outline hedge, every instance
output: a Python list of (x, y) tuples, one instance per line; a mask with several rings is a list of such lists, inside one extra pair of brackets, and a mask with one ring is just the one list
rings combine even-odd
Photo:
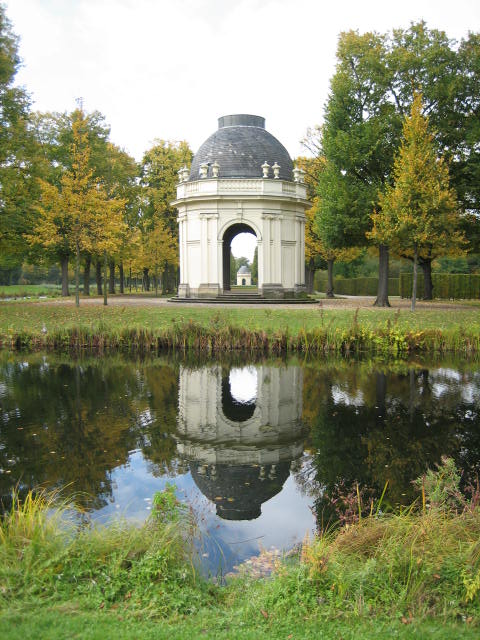
[[(433, 291), (433, 297), (443, 299), (476, 299), (480, 298), (480, 274), (456, 274), (432, 273)], [(413, 274), (409, 273), (400, 273), (400, 296), (404, 298), (410, 298), (412, 293), (413, 279)], [(424, 284), (423, 272), (419, 272), (417, 282), (417, 296), (421, 298), (423, 296)]]
[[(334, 293), (340, 295), (367, 296), (376, 296), (378, 291), (378, 277), (336, 278), (334, 277)], [(322, 292), (326, 291), (327, 281), (327, 273), (322, 271), (316, 271), (314, 278), (314, 289)], [(390, 278), (388, 288), (389, 295), (395, 296), (399, 295), (399, 278)]]

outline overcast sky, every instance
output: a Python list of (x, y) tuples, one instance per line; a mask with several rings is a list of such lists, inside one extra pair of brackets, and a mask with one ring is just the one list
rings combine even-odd
[(187, 140), (194, 150), (216, 129), (218, 116), (234, 113), (249, 113), (264, 116), (268, 130), (281, 140), (293, 157), (303, 152), (299, 142), (309, 127), (320, 123), (334, 65), (338, 33), (349, 29), (387, 31), (394, 27), (408, 27), (411, 21), (425, 19), (429, 27), (444, 29), (450, 37), (459, 39), (470, 31), (480, 31), (480, 0), (403, 0), (399, 2), (345, 0), (341, 2), (314, 0), (6, 0), (7, 14), (20, 38), (20, 54), (24, 63), (16, 81), (26, 87), (33, 99), (35, 110), (72, 111), (77, 97), (82, 97), (87, 111), (100, 110), (111, 127), (111, 140), (139, 160), (155, 139)]

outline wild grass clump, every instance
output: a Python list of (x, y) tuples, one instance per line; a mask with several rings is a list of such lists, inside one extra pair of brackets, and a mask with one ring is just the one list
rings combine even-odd
[(176, 500), (174, 488), (168, 487), (165, 496), (157, 494), (154, 499), (153, 516), (142, 526), (135, 526), (123, 520), (117, 520), (105, 526), (83, 525), (73, 518), (73, 505), (60, 501), (58, 494), (49, 494), (43, 491), (36, 494), (29, 492), (23, 501), (15, 492), (10, 510), (3, 518), (0, 528), (0, 603), (6, 609), (20, 601), (79, 602), (84, 609), (117, 609), (134, 615), (169, 617), (193, 613), (209, 599), (206, 583), (197, 578), (193, 560), (192, 532), (194, 524), (190, 512)]
[(478, 618), (480, 611), (480, 494), (478, 486), (472, 487), (468, 499), (460, 490), (460, 476), (451, 459), (444, 459), (437, 470), (429, 472), (415, 483), (422, 493), (422, 502), (395, 514), (382, 514), (381, 510), (371, 509), (369, 517), (362, 517), (363, 508), (360, 503), (356, 515), (338, 531), (324, 532), (311, 543), (304, 544), (302, 552), (303, 569), (307, 572), (318, 601), (329, 612), (341, 611), (359, 615), (401, 615), (407, 620), (423, 616), (439, 616), (452, 619)]
[(480, 493), (478, 485), (471, 487), (468, 499), (459, 489), (460, 477), (451, 460), (444, 460), (436, 471), (431, 471), (416, 482), (424, 496), (416, 504), (396, 514), (382, 514), (381, 503), (365, 509), (361, 502), (361, 491), (357, 493), (357, 509), (351, 511), (350, 521), (335, 529), (323, 531), (312, 540), (304, 540), (298, 562), (287, 559), (278, 565), (275, 577), (264, 583), (234, 584), (229, 593), (232, 608), (242, 611), (243, 618), (255, 617), (260, 610), (271, 619), (323, 617), (327, 620), (343, 618), (397, 619), (406, 624), (430, 617), (447, 622), (462, 621), (474, 626), (480, 625)]

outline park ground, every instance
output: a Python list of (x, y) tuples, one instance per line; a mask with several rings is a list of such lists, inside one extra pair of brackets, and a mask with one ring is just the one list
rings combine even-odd
[[(185, 566), (181, 560), (164, 560), (172, 551), (162, 556), (168, 576), (152, 584), (152, 593), (146, 589), (150, 558), (157, 558), (158, 548), (138, 548), (134, 555), (124, 536), (115, 538), (109, 551), (108, 535), (84, 539), (85, 544), (71, 553), (61, 545), (45, 543), (43, 533), (33, 556), (28, 550), (35, 546), (23, 529), (17, 534), (18, 516), (13, 513), (10, 539), (0, 546), (0, 623), (4, 640), (60, 640), (73, 638), (90, 640), (219, 638), (246, 640), (261, 638), (277, 639), (373, 640), (386, 638), (451, 640), (479, 638), (480, 565), (478, 506), (470, 505), (463, 515), (449, 517), (441, 510), (438, 518), (425, 520), (421, 514), (393, 521), (392, 528), (381, 533), (375, 522), (348, 539), (332, 537), (327, 548), (316, 548), (305, 565), (290, 567), (268, 579), (240, 581), (225, 588), (206, 584), (193, 576), (185, 587)], [(251, 332), (263, 332), (273, 340), (277, 334), (306, 334), (320, 330), (332, 334), (390, 331), (417, 336), (441, 332), (462, 352), (466, 338), (480, 337), (480, 302), (421, 301), (415, 314), (410, 311), (408, 301), (391, 298), (392, 308), (375, 309), (370, 298), (322, 300), (315, 305), (246, 307), (173, 304), (153, 297), (111, 296), (106, 308), (101, 298), (82, 299), (78, 309), (70, 299), (0, 301), (0, 340), (3, 346), (23, 347), (45, 348), (51, 334), (121, 336), (129, 332), (139, 336), (144, 329), (160, 335), (180, 325), (189, 332), (193, 326), (214, 334), (235, 328), (242, 339)], [(152, 615), (152, 597), (161, 603), (168, 598), (170, 608), (167, 615)], [(116, 589), (115, 580), (107, 579), (111, 570), (124, 582)]]
[(394, 355), (422, 352), (468, 354), (480, 352), (480, 301), (420, 301), (415, 312), (410, 311), (410, 301), (392, 297), (390, 308), (375, 308), (371, 297), (340, 297), (332, 299), (319, 299), (315, 304), (283, 305), (213, 305), (206, 303), (173, 303), (164, 298), (141, 295), (109, 296), (107, 307), (100, 297), (81, 298), (79, 307), (75, 306), (73, 298), (0, 300), (0, 345), (5, 348), (54, 349), (70, 347), (141, 348), (149, 350), (172, 348), (212, 350), (241, 350), (271, 352), (297, 351), (358, 353), (372, 351)]

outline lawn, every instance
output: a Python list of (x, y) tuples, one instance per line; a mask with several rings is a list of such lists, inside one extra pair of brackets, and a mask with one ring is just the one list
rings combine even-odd
[(0, 285), (0, 299), (7, 298), (27, 298), (43, 297), (45, 296), (50, 297), (61, 296), (61, 289), (60, 285), (50, 284), (37, 284), (35, 285)]

